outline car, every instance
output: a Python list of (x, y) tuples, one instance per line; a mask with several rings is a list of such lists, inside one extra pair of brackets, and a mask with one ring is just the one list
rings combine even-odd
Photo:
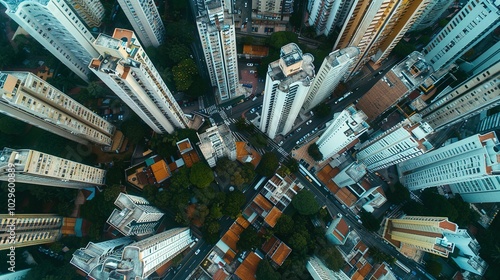
[(248, 3), (246, 1), (245, 4), (245, 9), (247, 7)]
[(248, 18), (246, 18), (245, 22), (248, 22)]
[(201, 250), (199, 249), (198, 249), (195, 251), (195, 255), (198, 255), (199, 254)]
[(195, 237), (194, 242), (198, 242), (199, 240), (200, 239), (196, 238)]
[(378, 74), (382, 74), (383, 72), (384, 71), (379, 71)]
[(312, 120), (310, 120), (306, 122), (306, 125), (308, 125), (312, 123)]
[(246, 65), (249, 67), (253, 67), (254, 66), (253, 63), (247, 63)]
[(284, 141), (282, 140), (281, 140), (278, 145), (279, 146), (281, 146), (282, 145)]
[(252, 74), (256, 73), (256, 71), (254, 70), (250, 70), (249, 73)]
[(300, 126), (296, 131), (296, 132), (300, 132), (301, 128)]
[(301, 140), (296, 141), (296, 145), (297, 145), (301, 142), (300, 141)]

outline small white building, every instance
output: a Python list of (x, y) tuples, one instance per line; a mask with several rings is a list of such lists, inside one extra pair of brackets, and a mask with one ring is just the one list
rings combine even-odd
[(207, 129), (204, 133), (198, 134), (200, 141), (198, 144), (198, 146), (210, 167), (215, 167), (217, 160), (223, 157), (227, 157), (232, 161), (236, 160), (236, 144), (235, 139), (231, 132), (230, 128), (225, 124), (218, 126), (213, 126)]

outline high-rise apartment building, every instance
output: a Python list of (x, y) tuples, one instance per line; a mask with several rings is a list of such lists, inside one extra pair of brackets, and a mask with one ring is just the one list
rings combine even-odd
[(398, 165), (398, 170), (401, 183), (410, 190), (416, 190), (438, 186), (448, 185), (453, 193), (459, 193), (464, 201), (472, 203), (500, 202), (500, 147), (497, 136), (493, 131), (483, 135), (475, 135), (445, 146), (436, 150), (404, 162)]
[(112, 142), (112, 136), (116, 128), (111, 124), (98, 115), (74, 100), (45, 81), (30, 72), (0, 72), (0, 112), (68, 139), (79, 143), (86, 144), (89, 142), (99, 145), (106, 146), (111, 146)]
[(499, 105), (500, 103), (500, 88), (499, 84), (500, 76), (500, 61), (497, 61), (496, 63), (452, 89), (444, 89), (448, 92), (441, 92), (438, 97), (429, 105), (419, 112), (423, 119), (425, 121), (436, 130), (446, 129), (450, 126), (462, 121), (466, 120), (484, 111)]
[(0, 214), (0, 250), (4, 250), (8, 249), (12, 246), (16, 247), (16, 248), (49, 243), (57, 241), (61, 236), (61, 228), (63, 225), (64, 218), (56, 215), (48, 214), (17, 214), (13, 216), (6, 214)]
[(456, 233), (458, 229), (458, 225), (449, 221), (446, 217), (407, 216), (399, 219), (387, 219), (382, 237), (397, 249), (400, 250), (405, 246), (407, 246), (443, 257), (448, 257), (449, 254), (453, 252), (455, 248), (455, 244), (449, 241), (444, 235), (444, 233)]
[(70, 259), (70, 263), (85, 273), (88, 274), (98, 265), (104, 261), (107, 257), (113, 254), (118, 254), (122, 252), (124, 247), (134, 242), (134, 240), (129, 237), (123, 237), (119, 238), (97, 243), (89, 242), (85, 248), (81, 248), (75, 251), (71, 260)]
[(92, 45), (94, 38), (84, 24), (72, 9), (72, 5), (62, 0), (30, 1), (7, 0), (0, 2), (7, 7), (6, 14), (24, 29), (28, 33), (72, 71), (85, 81), (88, 81), (88, 77), (90, 72), (87, 66), (93, 57), (97, 57), (97, 52)]
[(349, 46), (356, 46), (360, 52), (358, 59), (351, 67), (351, 74), (356, 72), (370, 59), (379, 65), (387, 57), (396, 45), (413, 24), (421, 15), (430, 0), (358, 0), (353, 5), (334, 45), (334, 49), (338, 49), (345, 48)]
[(423, 50), (426, 59), (433, 67), (436, 71), (442, 68), (446, 68), (479, 42), (491, 32), (497, 28), (500, 24), (499, 10), (500, 4), (497, 0), (470, 0), (463, 7), (440, 32), (434, 38)]
[(436, 23), (440, 18), (440, 17), (453, 2), (456, 2), (453, 0), (434, 0), (429, 3), (421, 15), (414, 23), (410, 30), (411, 31), (422, 30), (426, 28), (430, 27)]
[(271, 139), (279, 134), (284, 135), (290, 132), (303, 104), (315, 73), (313, 64), (314, 58), (310, 53), (303, 54), (300, 48), (293, 42), (282, 47), (280, 53), (280, 59), (269, 64), (265, 85), (263, 106), (260, 126), (260, 130), (267, 134)]
[(95, 279), (111, 279), (110, 276), (117, 277), (121, 279), (146, 279), (162, 266), (174, 258), (188, 247), (193, 242), (189, 228), (174, 228), (126, 246), (120, 255), (116, 254), (110, 256), (91, 270), (89, 276)]
[(351, 278), (346, 275), (341, 269), (337, 272), (330, 269), (316, 256), (311, 256), (306, 265), (308, 271), (314, 280), (350, 280)]
[(478, 241), (470, 235), (466, 229), (458, 229), (456, 233), (444, 233), (444, 236), (451, 242), (455, 244), (455, 248), (458, 249), (457, 254), (453, 254), (451, 257), (458, 266), (462, 269), (473, 273), (482, 276), (486, 272), (488, 265), (479, 255), (481, 247)]
[(255, 8), (258, 12), (260, 14), (270, 15), (274, 15), (279, 16), (285, 14), (291, 14), (293, 11), (293, 4), (294, 0), (256, 0), (257, 4)]
[(146, 47), (152, 46), (157, 47), (165, 41), (165, 28), (157, 8), (156, 6), (156, 2), (152, 0), (145, 0), (141, 1), (133, 0), (118, 0), (118, 2), (139, 38), (143, 46)]
[(121, 210), (114, 209), (107, 221), (107, 222), (122, 234), (126, 236), (134, 235), (139, 236), (145, 236), (154, 233), (156, 227), (159, 223), (164, 214), (160, 210), (153, 206), (145, 199), (141, 197), (120, 193), (114, 203)]
[(89, 68), (150, 127), (157, 133), (172, 133), (175, 128), (188, 128), (188, 120), (139, 42), (133, 31), (116, 28), (112, 36), (100, 34), (93, 44), (100, 54), (89, 63)]
[(356, 155), (357, 160), (365, 165), (369, 171), (374, 171), (379, 170), (420, 155), (425, 153), (433, 148), (432, 144), (426, 140), (426, 136), (432, 133), (433, 129), (425, 122), (413, 122), (407, 119), (374, 138), (366, 142), (361, 146), (359, 151)]
[(236, 160), (236, 144), (235, 139), (229, 127), (225, 124), (218, 126), (213, 126), (207, 129), (204, 133), (198, 134), (200, 141), (201, 142), (197, 144), (210, 167), (215, 167), (217, 160), (223, 157), (227, 157), (231, 160)]
[(332, 0), (309, 0), (308, 8), (309, 12), (309, 17), (308, 21), (309, 25), (314, 27), (318, 36), (321, 35), (329, 36), (332, 32), (338, 25), (342, 26), (343, 23), (352, 6), (356, 1), (354, 0), (342, 0), (338, 1)]
[(333, 119), (327, 127), (316, 143), (323, 156), (323, 161), (338, 153), (355, 141), (370, 127), (365, 121), (367, 117), (362, 111), (356, 110), (355, 106), (352, 105), (338, 113), (335, 113)]
[(500, 41), (493, 44), (489, 44), (489, 47), (481, 52), (481, 54), (472, 61), (463, 61), (460, 65), (460, 69), (472, 75), (476, 75), (500, 61)]
[(72, 161), (37, 151), (28, 149), (16, 149), (4, 148), (0, 155), (0, 181), (9, 181), (9, 174), (14, 173), (16, 182), (59, 187), (72, 188), (82, 188), (94, 186), (100, 186), (105, 184), (105, 170)]
[(349, 47), (344, 49), (335, 51), (329, 54), (324, 60), (312, 83), (303, 106), (305, 112), (310, 110), (329, 97), (333, 92), (337, 86), (345, 77), (351, 64), (355, 61), (357, 56), (359, 53), (358, 49), (354, 47)]
[(221, 0), (210, 0), (205, 3), (205, 10), (199, 11), (199, 15), (196, 20), (197, 27), (204, 54), (204, 56), (211, 81), (212, 86), (217, 87), (218, 97), (218, 101), (225, 101), (237, 96), (237, 90), (239, 82), (238, 75), (237, 53), (236, 44), (236, 36), (233, 16), (225, 11)]
[(72, 6), (72, 7), (79, 16), (86, 24), (89, 28), (98, 27), (101, 25), (105, 15), (105, 10), (103, 4), (98, 0), (66, 0), (68, 4)]

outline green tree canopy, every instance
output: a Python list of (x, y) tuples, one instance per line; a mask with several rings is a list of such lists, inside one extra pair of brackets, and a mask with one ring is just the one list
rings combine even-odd
[(291, 233), (294, 226), (294, 222), (291, 216), (284, 214), (282, 214), (278, 219), (274, 229), (279, 236), (283, 237), (287, 236)]
[(241, 211), (241, 207), (245, 204), (246, 200), (246, 199), (245, 195), (241, 192), (237, 190), (230, 192), (227, 196), (226, 194), (226, 199), (224, 205), (222, 209), (224, 215), (235, 218), (240, 212)]
[(136, 116), (124, 121), (121, 125), (121, 130), (123, 133), (128, 139), (132, 144), (136, 144), (143, 140), (149, 130), (146, 124), (145, 124), (139, 119), (140, 118)]
[(259, 164), (256, 169), (256, 173), (263, 176), (268, 177), (272, 176), (275, 172), (279, 165), (279, 161), (277, 155), (271, 152), (268, 152), (263, 155)]
[(257, 280), (279, 280), (281, 279), (281, 275), (276, 271), (274, 269), (267, 259), (264, 259), (259, 262), (256, 272), (256, 276), (255, 274)]
[(189, 58), (183, 60), (177, 65), (172, 68), (173, 76), (177, 91), (187, 91), (194, 81), (193, 77), (198, 74), (197, 68), (195, 63), (193, 59)]
[(316, 161), (321, 161), (323, 158), (323, 156), (319, 149), (318, 145), (315, 143), (313, 143), (309, 145), (308, 150), (308, 154)]
[(272, 33), (269, 39), (269, 45), (274, 48), (278, 50), (283, 46), (290, 43), (298, 43), (298, 36), (296, 33), (288, 31), (279, 31), (281, 32), (276, 32)]
[(104, 200), (108, 202), (114, 203), (114, 202), (121, 192), (121, 186), (115, 184), (110, 187), (106, 187), (104, 190)]
[(310, 215), (314, 214), (318, 212), (320, 207), (314, 196), (310, 191), (304, 189), (300, 191), (294, 196), (292, 200), (292, 204), (297, 211), (302, 215)]
[(442, 270), (442, 264), (434, 260), (427, 260), (425, 265), (427, 273), (428, 272), (435, 277), (439, 277), (440, 274)]
[(308, 242), (305, 236), (300, 233), (295, 232), (295, 233), (292, 234), (288, 241), (289, 244), (292, 249), (300, 253), (301, 254), (307, 251), (307, 248)]
[(410, 200), (410, 193), (407, 188), (405, 188), (402, 184), (398, 182), (393, 187), (393, 189), (395, 190), (386, 192), (387, 194), (388, 199), (395, 204), (399, 204)]
[(255, 229), (251, 226), (247, 228), (240, 234), (240, 237), (236, 244), (238, 249), (242, 251), (246, 251), (259, 247), (262, 243), (262, 242)]
[(191, 167), (190, 172), (189, 179), (192, 184), (199, 188), (205, 188), (209, 186), (210, 184), (214, 179), (213, 171), (212, 171), (208, 165), (203, 162), (197, 162)]
[(344, 261), (342, 256), (336, 247), (331, 245), (332, 244), (327, 244), (326, 246), (322, 246), (318, 251), (318, 255), (323, 261), (328, 268), (334, 271), (338, 271), (341, 270), (344, 265)]
[(186, 45), (178, 43), (173, 43), (175, 44), (168, 44), (167, 47), (168, 55), (170, 59), (171, 60), (175, 63), (178, 63), (185, 59), (189, 58), (190, 52), (190, 50)]
[(380, 227), (380, 222), (373, 214), (368, 212), (364, 210), (362, 210), (359, 214), (364, 227), (368, 230), (371, 231), (378, 231)]
[(313, 109), (314, 114), (315, 112), (315, 116), (319, 118), (323, 118), (328, 117), (331, 111), (331, 109), (330, 105), (324, 102), (322, 102), (317, 106), (314, 108)]
[(1, 116), (0, 119), (0, 132), (10, 135), (19, 135), (24, 133), (26, 129), (26, 123), (11, 117), (7, 116)]

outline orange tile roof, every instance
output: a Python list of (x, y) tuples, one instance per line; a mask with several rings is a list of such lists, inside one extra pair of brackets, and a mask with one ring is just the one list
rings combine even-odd
[(372, 269), (373, 268), (371, 264), (367, 262), (366, 262), (363, 267), (360, 267), (362, 268), (357, 271), (364, 277), (366, 277)]
[(281, 266), (292, 251), (292, 249), (284, 243), (282, 241), (281, 243), (277, 249), (274, 253), (271, 258), (278, 266)]
[(274, 207), (273, 207), (271, 211), (269, 213), (265, 218), (264, 220), (267, 224), (273, 228), (276, 225), (277, 221), (282, 214), (282, 213), (278, 208)]
[(162, 182), (171, 176), (171, 174), (165, 161), (163, 160), (159, 160), (161, 161), (156, 162), (153, 164), (150, 167), (154, 175), (156, 182), (160, 183)]
[(268, 55), (269, 53), (269, 48), (264, 46), (250, 45), (244, 45), (243, 48), (243, 54), (247, 54), (255, 56), (259, 56), (264, 57)]
[(257, 267), (261, 260), (261, 258), (253, 252), (250, 252), (249, 254), (236, 270), (235, 273), (240, 279), (247, 280), (252, 280), (256, 279), (255, 276), (255, 272), (256, 274)]
[(231, 231), (238, 236), (243, 232), (244, 228), (240, 225), (236, 223), (233, 223), (230, 228), (229, 230)]
[(191, 149), (192, 147), (190, 142), (189, 139), (185, 138), (187, 139), (181, 140), (181, 141), (177, 143), (177, 146), (181, 154), (182, 154), (187, 150)]
[(182, 156), (183, 159), (187, 167), (191, 167), (194, 163), (196, 163), (200, 161), (200, 159), (196, 151), (195, 150), (191, 150), (191, 151), (183, 153)]
[(372, 187), (371, 183), (366, 179), (365, 179), (360, 182), (362, 183), (360, 183), (364, 190), (367, 191)]
[(212, 277), (213, 280), (225, 280), (229, 276), (223, 269), (219, 269)]
[(243, 227), (245, 229), (251, 224), (244, 218), (240, 216), (236, 219), (236, 223)]
[(349, 227), (345, 220), (342, 218), (340, 218), (340, 220), (335, 229), (337, 231), (344, 236), (347, 236), (349, 232)]
[(362, 276), (357, 270), (351, 277), (352, 280), (364, 280), (364, 276)]
[(67, 217), (63, 219), (63, 223), (61, 229), (61, 233), (65, 235), (74, 235), (75, 233), (76, 218), (71, 218)]
[(228, 230), (223, 236), (221, 239), (224, 243), (234, 251), (237, 252), (237, 248), (236, 244), (239, 239), (239, 235), (235, 234), (232, 230)]
[(244, 161), (247, 156), (251, 156), (252, 158), (251, 162), (254, 167), (257, 167), (261, 159), (261, 155), (256, 151), (250, 147), (244, 142), (238, 141), (236, 141), (236, 156), (237, 160), (243, 163), (244, 163)]
[(337, 192), (336, 191), (335, 196), (345, 204), (346, 206), (351, 207), (357, 201), (357, 197), (347, 188), (342, 188)]
[(450, 222), (446, 219), (446, 220), (439, 222), (439, 227), (441, 228), (455, 232), (457, 231), (458, 227), (458, 225), (454, 223)]
[(356, 250), (357, 249), (361, 252), (365, 252), (366, 250), (367, 249), (368, 249), (367, 245), (360, 241), (356, 246)]
[(382, 277), (386, 275), (387, 274), (387, 270), (385, 264), (381, 264), (373, 274), (370, 279), (371, 280), (377, 280)]
[(268, 212), (273, 208), (273, 205), (263, 196), (259, 193), (255, 198), (253, 201), (254, 203), (264, 210)]
[(224, 256), (223, 258), (226, 263), (231, 263), (234, 259), (236, 255), (236, 253), (234, 251), (230, 250), (228, 250)]
[(274, 248), (276, 243), (281, 241), (278, 239), (273, 235), (270, 239), (263, 244), (261, 248), (264, 252), (264, 253), (269, 254)]

